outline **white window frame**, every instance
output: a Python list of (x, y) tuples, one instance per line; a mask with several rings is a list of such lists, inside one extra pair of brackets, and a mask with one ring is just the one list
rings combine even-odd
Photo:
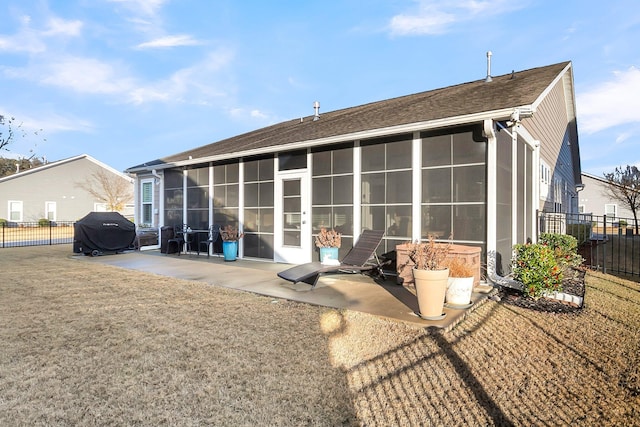
[(549, 196), (550, 190), (550, 184), (551, 170), (549, 166), (542, 160), (540, 162), (540, 198), (543, 200), (547, 200)]
[[(22, 222), (23, 220), (23, 203), (22, 201), (14, 200), (9, 200), (8, 203), (8, 221), (11, 222)], [(15, 219), (11, 216), (13, 212), (18, 212), (19, 214), (19, 219)], [(12, 210), (12, 207), (14, 203), (18, 206), (18, 210)]]
[[(612, 219), (617, 218), (618, 216), (618, 208), (617, 204), (608, 203), (610, 204), (604, 204), (604, 214)], [(608, 208), (613, 207), (612, 212), (613, 210), (613, 215), (611, 216), (610, 212), (609, 214), (610, 209)]]
[[(50, 221), (54, 221), (53, 222), (57, 221), (57, 206), (56, 202), (52, 201), (45, 201), (45, 215), (44, 217)], [(51, 213), (52, 213), (51, 217), (49, 217), (50, 212)]]
[[(154, 178), (140, 180), (140, 224), (146, 226), (153, 226), (154, 224), (153, 218), (154, 214)], [(150, 191), (151, 201), (144, 201), (145, 194), (144, 189), (146, 185), (149, 185)], [(145, 216), (145, 207), (150, 205), (149, 212), (149, 222)]]

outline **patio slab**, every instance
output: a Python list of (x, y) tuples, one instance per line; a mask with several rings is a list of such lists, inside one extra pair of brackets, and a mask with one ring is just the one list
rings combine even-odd
[(149, 251), (132, 251), (119, 254), (94, 257), (78, 256), (83, 262), (95, 262), (182, 279), (199, 281), (219, 286), (250, 292), (268, 297), (284, 299), (316, 305), (362, 312), (410, 324), (418, 327), (450, 330), (496, 291), (488, 287), (486, 293), (474, 292), (472, 296), (472, 307), (465, 309), (444, 308), (446, 316), (440, 320), (423, 320), (416, 314), (418, 310), (416, 297), (410, 288), (396, 284), (395, 276), (383, 281), (359, 274), (329, 274), (321, 276), (315, 288), (303, 283), (293, 284), (278, 277), (276, 273), (291, 266), (287, 264), (240, 259), (233, 262), (226, 262), (220, 257), (213, 256), (208, 258), (204, 255), (168, 255), (156, 250)]

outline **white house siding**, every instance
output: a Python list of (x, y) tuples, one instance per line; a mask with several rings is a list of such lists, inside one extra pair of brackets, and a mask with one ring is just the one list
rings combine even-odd
[(586, 214), (591, 214), (601, 216), (606, 214), (606, 206), (611, 204), (616, 205), (617, 218), (633, 218), (632, 212), (620, 201), (612, 199), (606, 192), (607, 185), (604, 178), (582, 173), (584, 188), (579, 194), (579, 204), (582, 208), (582, 212)]

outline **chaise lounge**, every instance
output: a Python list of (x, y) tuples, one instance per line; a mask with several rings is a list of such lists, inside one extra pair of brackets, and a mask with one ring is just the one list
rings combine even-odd
[(379, 277), (385, 277), (382, 268), (386, 263), (381, 263), (376, 254), (376, 250), (382, 240), (385, 231), (368, 230), (364, 230), (357, 242), (338, 265), (325, 265), (320, 262), (312, 262), (299, 265), (277, 273), (279, 277), (295, 284), (299, 282), (303, 282), (311, 285), (314, 289), (320, 276), (325, 273), (355, 273), (372, 272)]

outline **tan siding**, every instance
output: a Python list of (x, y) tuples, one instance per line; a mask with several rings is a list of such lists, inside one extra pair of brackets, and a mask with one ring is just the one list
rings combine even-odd
[[(567, 113), (565, 93), (565, 79), (560, 79), (540, 104), (534, 116), (523, 121), (524, 125), (534, 138), (541, 142), (541, 159), (547, 163), (552, 169), (552, 188), (554, 180), (558, 179), (562, 180), (563, 197), (560, 201), (563, 205), (563, 210), (567, 211), (572, 201), (571, 196), (575, 194), (575, 182), (573, 172), (573, 161), (569, 142), (573, 142), (575, 138), (572, 134), (570, 119)], [(540, 201), (540, 208), (548, 210), (553, 204), (554, 200), (548, 200), (547, 203)], [(553, 190), (548, 196), (553, 197)]]

